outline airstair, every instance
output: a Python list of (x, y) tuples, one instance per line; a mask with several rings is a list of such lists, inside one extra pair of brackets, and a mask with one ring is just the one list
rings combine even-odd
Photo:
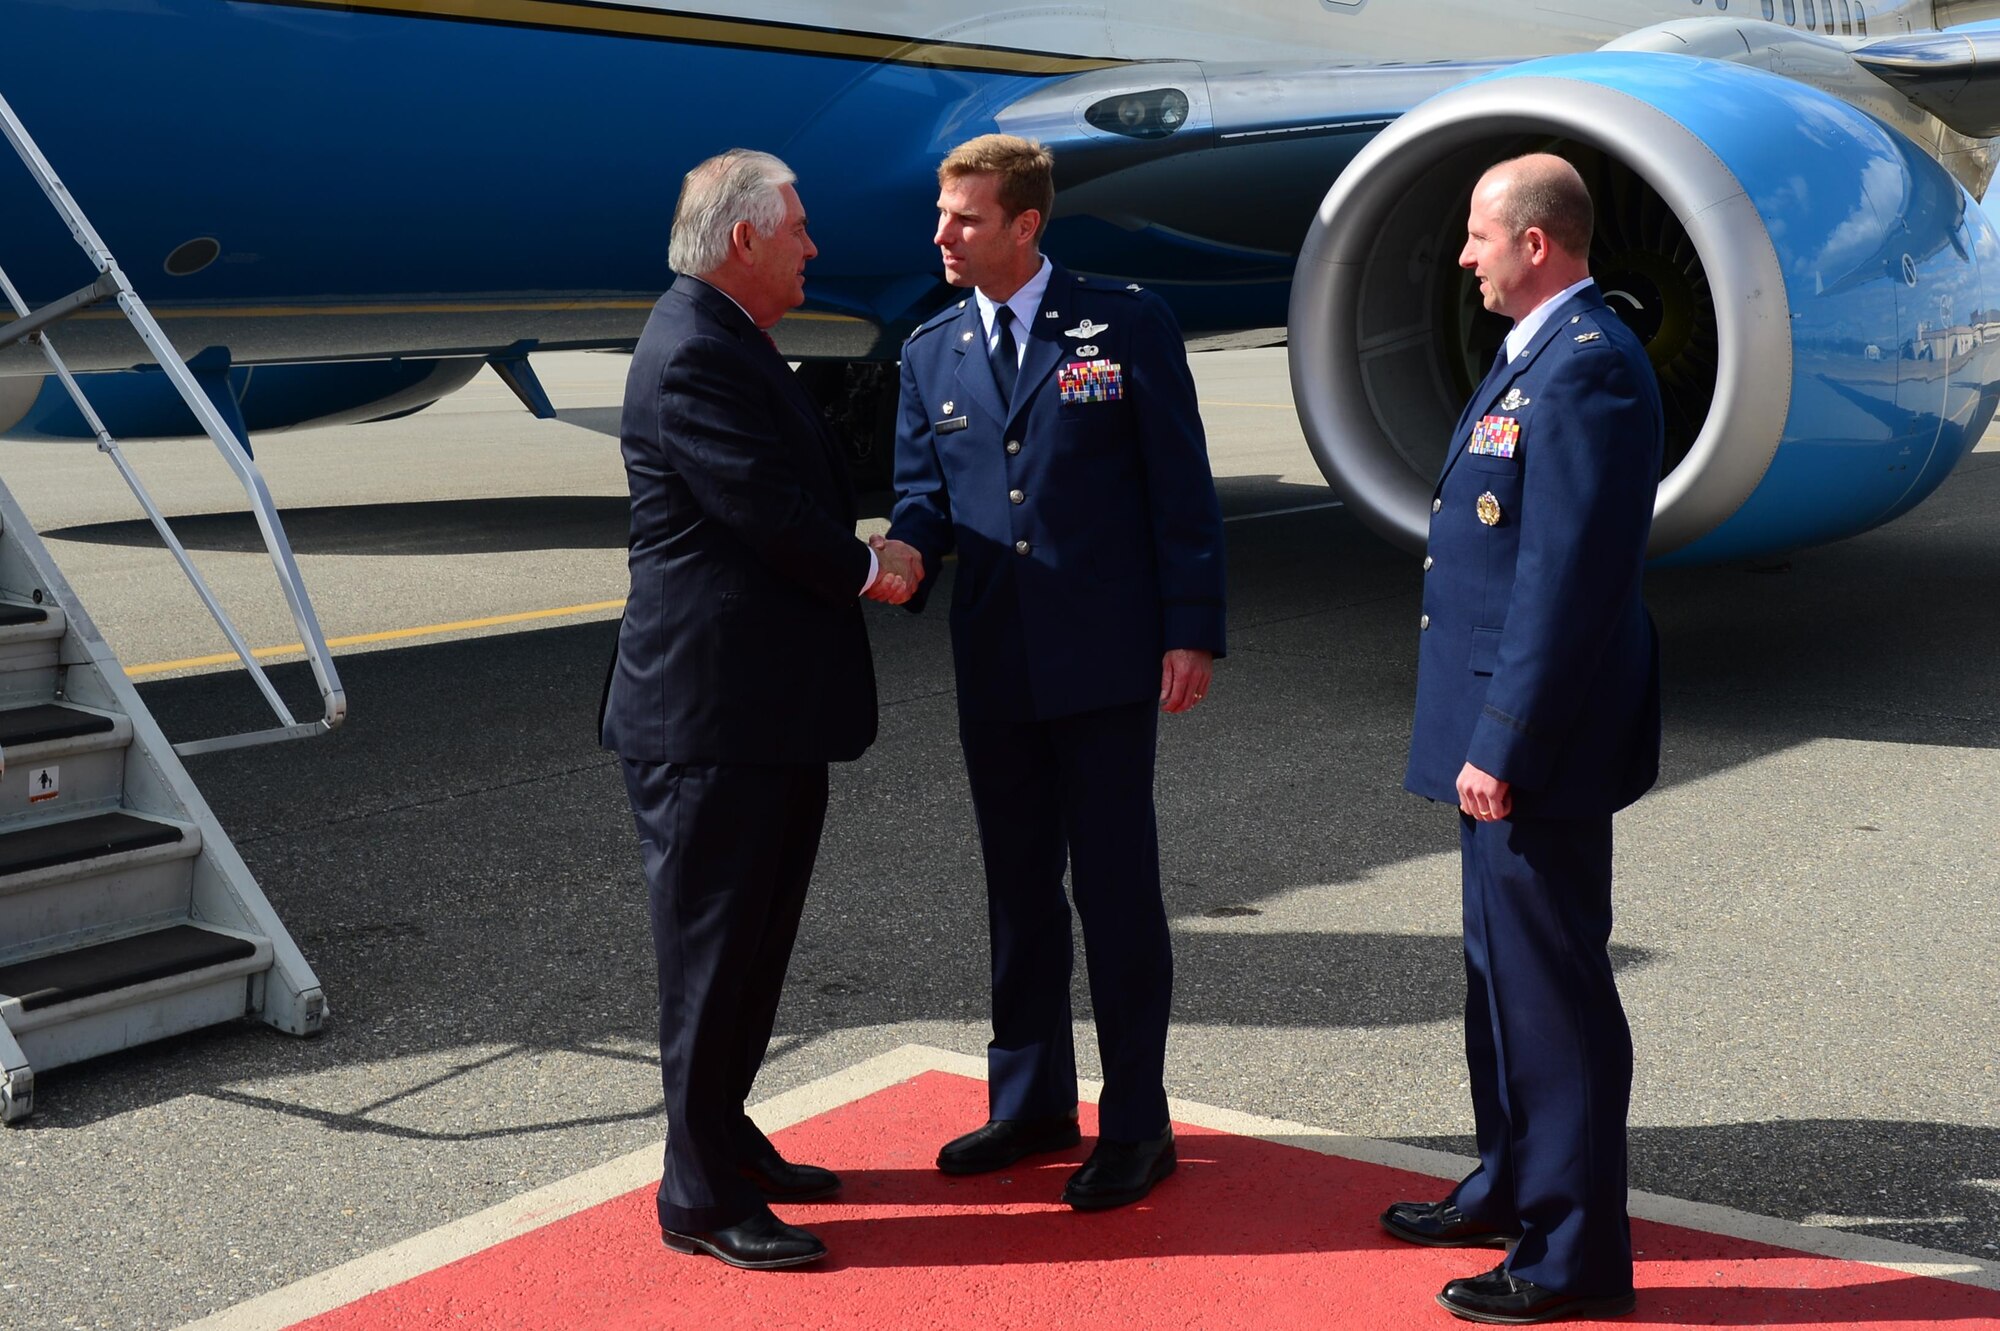
[[(0, 128), (97, 271), (93, 283), (31, 312), (1, 267), (0, 292), (17, 318), (0, 326), (0, 348), (33, 339), (245, 666), (278, 720), (271, 728), (174, 744), (167, 739), (15, 501), (0, 486), (0, 1121), (17, 1121), (34, 1109), (34, 1073), (250, 1015), (293, 1035), (316, 1034), (328, 1012), (318, 981), (188, 775), (180, 756), (326, 733), (345, 716), (344, 694), (271, 497), (245, 446), (209, 399), (2, 96)], [(71, 314), (114, 299), (241, 483), (260, 528), (319, 688), (322, 716), (296, 721), (56, 351), (48, 332)]]

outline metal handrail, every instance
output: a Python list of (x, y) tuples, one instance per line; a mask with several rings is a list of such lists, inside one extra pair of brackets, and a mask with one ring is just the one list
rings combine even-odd
[[(346, 715), (345, 694), (282, 523), (261, 472), (199, 384), (7, 102), (0, 95), (0, 128), (100, 274), (96, 293), (109, 278), (116, 302), (238, 479), (255, 516), (319, 688), (325, 712), (318, 722), (298, 723), (207, 584), (43, 330), (31, 334), (98, 440), (98, 449), (109, 456), (281, 723), (273, 728), (175, 744), (182, 755), (219, 751), (323, 733), (339, 725)], [(30, 311), (2, 268), (0, 286), (19, 320), (30, 319)]]

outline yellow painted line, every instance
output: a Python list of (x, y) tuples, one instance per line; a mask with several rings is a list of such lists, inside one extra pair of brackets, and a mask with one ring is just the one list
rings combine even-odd
[[(649, 311), (657, 301), (650, 299), (633, 300), (508, 302), (354, 303), (331, 305), (206, 306), (195, 305), (149, 308), (158, 319), (310, 317), (513, 313), (526, 312), (557, 313), (588, 311)], [(853, 316), (827, 312), (804, 311), (785, 314), (785, 321), (844, 323), (866, 325), (869, 321)], [(125, 319), (123, 311), (99, 309), (80, 313), (74, 317), (86, 320)]]
[(1067, 74), (1123, 65), (1123, 59), (1068, 56), (1045, 52), (663, 10), (639, 5), (553, 0), (257, 0), (262, 3), (291, 7), (361, 12), (409, 18), (482, 23), (919, 66), (1019, 74)]
[[(476, 629), (595, 613), (624, 608), (625, 599), (612, 600), (371, 633), (338, 637), (328, 640), (329, 648), (336, 648), (435, 636)], [(125, 674), (134, 678), (173, 671), (236, 663), (239, 659), (233, 652), (126, 667)], [(260, 660), (305, 652), (302, 643), (252, 649), (252, 655)]]

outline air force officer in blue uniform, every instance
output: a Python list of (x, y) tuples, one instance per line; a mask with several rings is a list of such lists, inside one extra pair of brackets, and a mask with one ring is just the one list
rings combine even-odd
[(1042, 257), (1037, 244), (1053, 199), (1050, 154), (1026, 140), (992, 134), (961, 145), (941, 164), (937, 234), (948, 282), (970, 293), (914, 332), (903, 353), (892, 536), (913, 545), (928, 568), (954, 548), (959, 559), (950, 612), (962, 740), (986, 871), (992, 966), (989, 1123), (943, 1147), (938, 1166), (949, 1173), (981, 1173), (1079, 1141), (1070, 1001), (1071, 925), (1064, 870), (1081, 920), (1104, 1079), (1098, 1144), (1063, 1194), (1079, 1210), (1117, 1206), (1143, 1198), (1176, 1164), (1162, 1078), (1173, 965), (1160, 886), (1153, 786), (1158, 711), (1184, 712), (1202, 699), (1224, 645), (1223, 533), (1183, 340), (1167, 306), (1151, 292), (1073, 275)]
[(1467, 999), (1465, 1039), (1481, 1164), (1441, 1202), (1397, 1202), (1381, 1218), (1391, 1235), (1431, 1246), (1510, 1246), (1500, 1267), (1444, 1286), (1438, 1302), (1466, 1320), (1518, 1323), (1629, 1312), (1634, 1305), (1626, 1190), (1626, 1125), (1633, 1051), (1610, 963), (1612, 815), (1647, 791), (1657, 776), (1660, 724), (1656, 637), (1642, 598), (1642, 569), (1662, 455), (1661, 398), (1643, 345), (1606, 306), (1587, 273), (1592, 209), (1583, 181), (1562, 159), (1540, 154), (1497, 165), (1474, 188), (1462, 265), (1476, 272), (1486, 307), (1515, 321), (1501, 353), (1460, 417), (1432, 504), (1419, 657), (1418, 697), (1406, 787), (1460, 806)]

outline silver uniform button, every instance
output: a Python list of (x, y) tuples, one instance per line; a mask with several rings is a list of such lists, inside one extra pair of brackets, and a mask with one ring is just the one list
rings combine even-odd
[(1025, 500), (1025, 495), (1023, 491), (1019, 489), (1014, 489), (1009, 491), (1009, 498), (1011, 502), (1017, 505), (1022, 504)]
[(1422, 568), (1423, 572), (1428, 572), (1432, 570), (1434, 563), (1433, 557), (1427, 555), (1423, 561)]
[(1005, 451), (1010, 455), (1018, 454), (1021, 449), (1021, 442), (1018, 440), (1009, 440), (1005, 446)]
[(1421, 616), (1420, 621), (1420, 631), (1427, 631), (1430, 626), (1431, 620), (1427, 613)]
[(1432, 513), (1435, 514), (1441, 510), (1442, 502), (1441, 498), (1434, 498), (1431, 508)]
[(1016, 541), (1014, 547), (1017, 554), (1025, 555), (1030, 552), (1031, 547), (1029, 542), (1024, 539)]

